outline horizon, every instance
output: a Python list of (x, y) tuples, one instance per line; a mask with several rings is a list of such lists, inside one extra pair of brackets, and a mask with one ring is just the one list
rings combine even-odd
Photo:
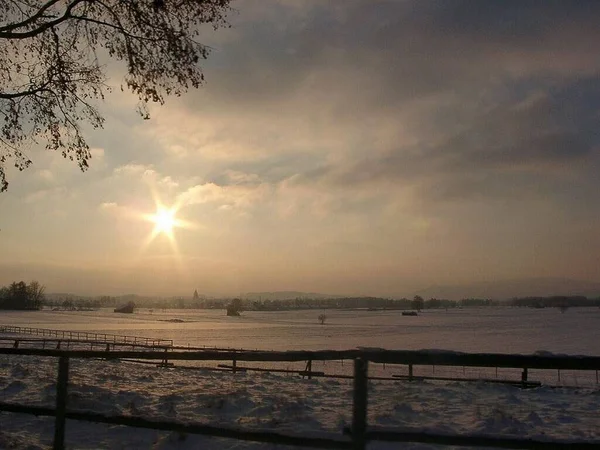
[(105, 129), (82, 128), (91, 148), (90, 168), (85, 174), (58, 153), (45, 150), (43, 141), (28, 150), (34, 166), (22, 172), (6, 165), (10, 188), (0, 195), (0, 286), (18, 280), (39, 280), (51, 292), (134, 292), (160, 296), (200, 290), (222, 296), (242, 292), (290, 290), (380, 296), (406, 296), (433, 286), (458, 286), (517, 279), (565, 279), (593, 283), (600, 279), (600, 138), (598, 132), (600, 105), (600, 63), (594, 43), (600, 41), (600, 2), (540, 2), (433, 3), (358, 0), (344, 4), (279, 0), (237, 0), (229, 18), (232, 28), (203, 29), (199, 40), (214, 49), (206, 61), (201, 61), (207, 84), (178, 98), (167, 98), (165, 106), (150, 105), (151, 120), (142, 120), (135, 112), (137, 98), (119, 89), (124, 73), (123, 67), (107, 60), (108, 82), (115, 90), (97, 105), (106, 118)]
[[(533, 279), (514, 279), (475, 283), (471, 285), (431, 285), (425, 288), (406, 294), (399, 294), (384, 296), (365, 294), (311, 292), (289, 289), (273, 291), (256, 291), (232, 293), (224, 293), (207, 292), (196, 289), (192, 292), (164, 294), (133, 292), (110, 293), (91, 293), (46, 291), (47, 296), (78, 296), (84, 298), (90, 298), (111, 297), (118, 298), (134, 296), (149, 299), (161, 299), (192, 298), (196, 291), (200, 297), (215, 299), (245, 298), (259, 296), (296, 295), (303, 298), (370, 298), (410, 299), (416, 296), (421, 296), (426, 300), (431, 298), (444, 299), (454, 301), (471, 298), (478, 298), (499, 301), (506, 301), (515, 298), (540, 297), (584, 296), (590, 298), (600, 297), (600, 283), (589, 280), (581, 280), (558, 278), (535, 278)], [(469, 291), (488, 288), (497, 294), (483, 295), (469, 295)], [(288, 300), (292, 297), (276, 297), (280, 300)], [(503, 295), (496, 293), (505, 291)], [(511, 293), (506, 293), (507, 288)]]

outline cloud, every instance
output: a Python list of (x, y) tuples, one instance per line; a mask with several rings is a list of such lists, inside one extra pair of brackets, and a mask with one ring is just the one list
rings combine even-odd
[[(429, 3), (363, 0), (345, 2), (339, 5), (307, 3), (303, 8), (283, 6), (276, 8), (277, 16), (257, 26), (251, 11), (257, 4), (253, 2), (242, 3), (243, 13), (235, 24), (234, 38), (227, 41), (207, 64), (208, 90), (200, 95), (205, 102), (214, 94), (220, 99), (221, 108), (244, 110), (251, 105), (259, 105), (266, 111), (280, 111), (280, 107), (293, 106), (304, 99), (307, 105), (317, 99), (315, 114), (332, 109), (332, 104), (354, 106), (352, 110), (333, 107), (337, 113), (351, 115), (367, 106), (397, 107), (426, 97), (460, 90), (464, 94), (483, 84), (501, 87), (505, 80), (518, 80), (541, 76), (551, 79), (557, 77), (572, 79), (595, 74), (600, 66), (593, 43), (600, 37), (595, 18), (600, 14), (600, 6), (586, 2), (584, 7), (578, 2), (548, 5), (541, 2), (495, 3), (489, 9), (475, 2)], [(196, 104), (193, 94), (188, 104)], [(221, 70), (211, 70), (213, 63)]]
[(55, 181), (55, 177), (52, 171), (48, 169), (42, 169), (37, 171), (37, 176), (42, 180), (47, 183), (51, 184)]
[(112, 172), (116, 175), (124, 175), (126, 176), (147, 174), (150, 175), (154, 173), (153, 165), (147, 165), (132, 163), (128, 164), (116, 167)]
[(235, 209), (238, 210), (247, 210), (258, 203), (269, 195), (271, 189), (268, 185), (262, 184), (251, 186), (236, 185), (222, 186), (212, 183), (205, 183), (193, 186), (181, 193), (178, 197), (177, 203), (183, 206), (199, 205), (206, 204), (212, 204), (223, 210)]
[[(580, 102), (577, 95), (568, 94), (561, 90), (549, 91), (522, 98), (514, 94), (489, 106), (470, 111), (458, 103), (445, 107), (442, 113), (433, 114), (430, 118), (432, 125), (420, 133), (415, 141), (401, 142), (386, 150), (382, 148), (366, 149), (359, 156), (319, 166), (294, 178), (294, 184), (308, 184), (317, 183), (325, 189), (341, 188), (356, 191), (367, 189), (378, 189), (383, 185), (395, 191), (410, 191), (421, 200), (504, 198), (547, 196), (566, 179), (576, 183), (587, 178), (585, 174), (589, 167), (599, 165), (600, 144), (596, 131), (597, 122), (585, 102)], [(440, 115), (456, 117), (453, 121)]]
[(240, 171), (232, 170), (226, 170), (224, 174), (227, 177), (231, 184), (255, 184), (260, 183), (260, 178), (257, 174), (249, 173), (245, 173)]
[(118, 208), (118, 204), (114, 202), (104, 202), (100, 204), (100, 209), (105, 210), (113, 210), (117, 208)]
[(95, 166), (103, 164), (104, 157), (105, 155), (105, 150), (102, 148), (94, 147), (90, 149), (90, 153)]
[(170, 194), (176, 190), (180, 184), (172, 175), (163, 175), (152, 165), (148, 165), (132, 163), (116, 167), (113, 171), (112, 176), (107, 181), (112, 184), (117, 183), (122, 185), (126, 184), (131, 185), (135, 185), (139, 187), (144, 185), (157, 192), (166, 195)]
[(131, 208), (122, 204), (113, 201), (111, 202), (103, 202), (99, 204), (98, 209), (101, 213), (106, 214), (109, 216), (119, 219), (135, 219), (139, 220), (140, 213), (135, 211)]
[(221, 41), (215, 36), (217, 51), (206, 64), (207, 86), (176, 103), (170, 113), (155, 115), (153, 128), (144, 131), (158, 140), (167, 154), (176, 153), (180, 170), (198, 166), (200, 178), (220, 186), (235, 182), (225, 172), (251, 173), (275, 188), (285, 180), (310, 184), (323, 195), (349, 196), (339, 189), (378, 191), (383, 186), (401, 196), (410, 191), (416, 200), (473, 198), (468, 186), (478, 190), (477, 198), (519, 197), (519, 190), (545, 195), (540, 186), (551, 187), (563, 181), (565, 172), (573, 174), (597, 163), (598, 138), (592, 105), (600, 88), (597, 77), (600, 67), (593, 44), (600, 36), (595, 19), (600, 13), (600, 5), (593, 3), (492, 2), (489, 9), (475, 2), (429, 3), (355, 0), (339, 5), (316, 2), (268, 4), (250, 1), (240, 2), (240, 14), (234, 18), (234, 27)]
[(68, 196), (68, 191), (63, 187), (53, 187), (55, 188), (42, 189), (34, 191), (30, 193), (25, 196), (25, 203), (31, 204), (52, 201), (50, 200)]

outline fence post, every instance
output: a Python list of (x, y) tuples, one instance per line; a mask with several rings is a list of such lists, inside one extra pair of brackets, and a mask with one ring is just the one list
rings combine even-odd
[(353, 450), (364, 450), (366, 447), (366, 440), (367, 412), (368, 380), (368, 361), (362, 358), (355, 358), (354, 363), (353, 418), (352, 427)]
[(235, 373), (237, 372), (237, 356), (235, 351), (233, 352), (232, 367), (232, 372)]
[(56, 406), (55, 429), (53, 450), (64, 450), (65, 423), (65, 419), (67, 396), (68, 377), (69, 369), (69, 361), (68, 357), (62, 356), (59, 358), (58, 369), (58, 374), (56, 394)]
[(307, 375), (309, 380), (312, 379), (312, 360), (308, 360), (307, 363), (305, 371), (307, 372)]
[(166, 369), (168, 366), (168, 358), (167, 354), (168, 350), (169, 349), (165, 348), (165, 359), (163, 360), (163, 364)]
[(413, 365), (411, 364), (409, 364), (409, 381), (413, 381)]
[(523, 370), (521, 378), (522, 383), (523, 387), (525, 387), (527, 382), (528, 376), (528, 370), (527, 368), (523, 368)]

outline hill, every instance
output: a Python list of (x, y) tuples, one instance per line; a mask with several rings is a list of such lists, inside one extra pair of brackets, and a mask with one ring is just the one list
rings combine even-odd
[(344, 296), (336, 295), (332, 295), (317, 293), (311, 293), (296, 291), (276, 291), (274, 292), (252, 292), (240, 294), (240, 298), (248, 300), (293, 300), (297, 298), (308, 299), (340, 298)]
[(600, 283), (596, 282), (559, 278), (528, 278), (526, 279), (495, 281), (461, 285), (447, 286), (433, 286), (414, 293), (425, 298), (435, 298), (455, 300), (466, 298), (485, 298), (502, 300), (518, 297), (543, 296), (569, 296), (580, 295), (590, 297), (600, 297)]

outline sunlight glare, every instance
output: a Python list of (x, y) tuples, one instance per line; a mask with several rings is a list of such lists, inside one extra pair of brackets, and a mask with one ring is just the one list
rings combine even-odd
[(160, 233), (164, 233), (168, 235), (172, 235), (174, 226), (177, 226), (177, 220), (175, 217), (175, 210), (173, 209), (169, 210), (160, 206), (155, 215), (153, 215), (151, 219), (155, 226), (155, 230), (156, 234)]
[(153, 223), (154, 227), (143, 246), (143, 248), (147, 247), (151, 242), (161, 234), (167, 237), (171, 243), (174, 251), (177, 252), (177, 248), (175, 238), (175, 228), (195, 229), (197, 227), (192, 223), (179, 218), (176, 216), (180, 208), (180, 205), (176, 204), (170, 207), (166, 207), (159, 201), (155, 198), (156, 206), (156, 210), (154, 214), (143, 214), (141, 217), (147, 221)]

